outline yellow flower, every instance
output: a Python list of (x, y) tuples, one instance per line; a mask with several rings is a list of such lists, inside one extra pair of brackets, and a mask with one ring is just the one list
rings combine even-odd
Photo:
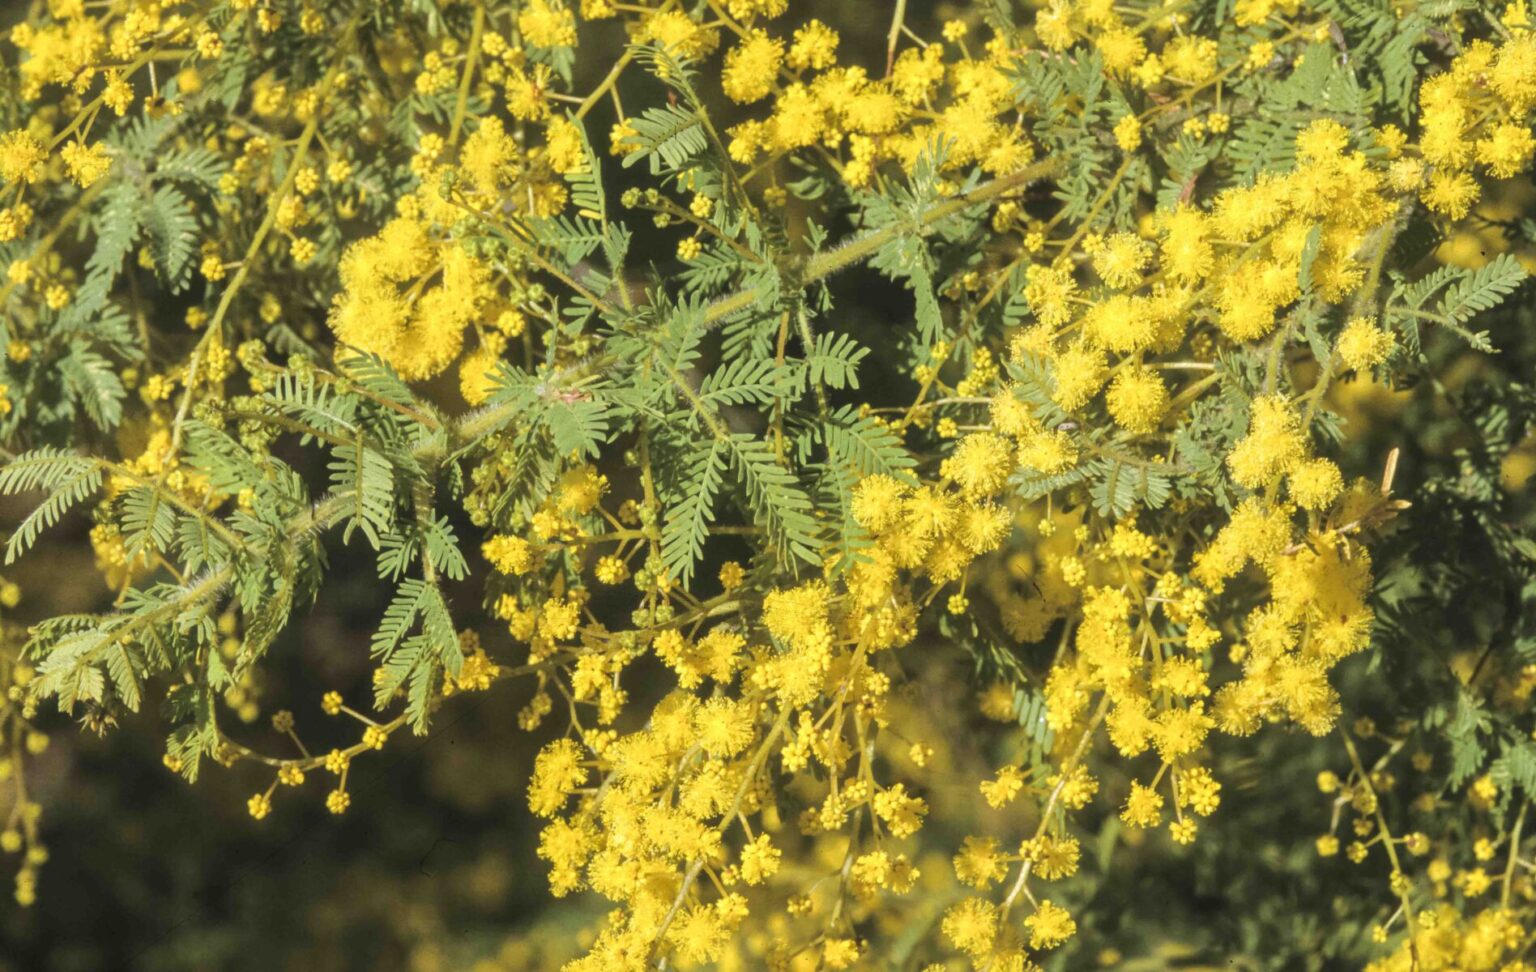
[(1155, 372), (1144, 368), (1128, 368), (1117, 373), (1106, 395), (1106, 405), (1115, 421), (1130, 432), (1141, 434), (1152, 432), (1162, 421), (1169, 403), (1169, 396), (1165, 385)]
[(778, 872), (782, 852), (773, 846), (767, 834), (760, 834), (744, 847), (741, 854), (741, 870), (742, 878), (748, 885), (758, 885)]
[(1351, 319), (1339, 336), (1337, 350), (1347, 368), (1358, 371), (1368, 370), (1384, 362), (1394, 348), (1394, 339), (1391, 332), (1381, 328), (1370, 318), (1358, 317)]
[(583, 169), (586, 159), (581, 131), (577, 124), (564, 117), (555, 117), (549, 123), (546, 134), (546, 156), (552, 169), (558, 173), (566, 173)]
[(1069, 835), (1055, 836), (1043, 835), (1024, 844), (1020, 852), (1026, 859), (1034, 863), (1034, 872), (1047, 881), (1071, 876), (1077, 872), (1081, 850), (1079, 842)]
[(576, 42), (575, 20), (571, 12), (546, 0), (530, 0), (518, 14), (518, 27), (527, 41), (534, 46), (548, 48), (552, 47), (573, 46)]
[(541, 751), (535, 761), (533, 775), (528, 788), (528, 804), (535, 814), (544, 817), (552, 816), (566, 801), (567, 796), (586, 781), (588, 773), (581, 763), (581, 755), (576, 743), (569, 739), (560, 739), (549, 744)]
[(696, 730), (698, 742), (703, 751), (711, 756), (724, 757), (733, 756), (741, 752), (750, 745), (754, 737), (754, 707), (749, 703), (718, 697), (709, 700), (699, 708), (696, 718)]
[(249, 798), (247, 805), (250, 815), (257, 820), (263, 820), (271, 811), (271, 803), (269, 794), (256, 794)]
[(1249, 434), (1235, 446), (1227, 459), (1234, 481), (1249, 488), (1257, 488), (1276, 476), (1287, 472), (1303, 459), (1305, 448), (1297, 416), (1287, 400), (1279, 396), (1268, 396), (1253, 401)]
[(836, 50), (839, 40), (837, 33), (819, 20), (812, 19), (795, 31), (787, 60), (790, 67), (797, 71), (809, 68), (819, 70), (829, 67), (835, 63)]
[(1025, 919), (1025, 924), (1030, 930), (1030, 947), (1037, 949), (1052, 948), (1070, 939), (1076, 933), (1076, 925), (1069, 912), (1047, 899), (1042, 899), (1034, 913)]
[(968, 886), (983, 890), (987, 889), (992, 883), (1002, 880), (1008, 872), (1008, 862), (998, 851), (996, 839), (970, 836), (964, 839), (962, 848), (952, 861), (958, 881)]
[(773, 89), (777, 73), (784, 56), (784, 43), (761, 30), (754, 30), (726, 55), (721, 81), (722, 90), (730, 99), (743, 104), (755, 102), (767, 96)]
[(980, 957), (990, 951), (997, 934), (999, 921), (996, 908), (992, 903), (978, 898), (967, 898), (947, 910), (941, 922), (941, 930), (946, 939), (957, 949), (974, 957)]
[(1103, 384), (1106, 374), (1102, 352), (1080, 346), (1065, 350), (1054, 357), (1054, 384), (1053, 399), (1064, 411), (1073, 412), (1081, 409)]
[(1343, 480), (1341, 472), (1334, 463), (1326, 459), (1315, 459), (1302, 464), (1289, 474), (1289, 487), (1292, 498), (1304, 509), (1322, 510), (1328, 507), (1343, 490)]
[(730, 932), (722, 924), (719, 916), (714, 909), (703, 905), (695, 905), (684, 910), (668, 931), (667, 937), (680, 961), (689, 965), (708, 963), (717, 960), (729, 942)]
[(1026, 273), (1026, 284), (1024, 295), (1036, 319), (1046, 327), (1057, 327), (1071, 318), (1071, 304), (1076, 292), (1076, 283), (1065, 269), (1037, 265), (1030, 266)]
[(907, 795), (904, 784), (899, 783), (878, 793), (874, 798), (872, 804), (876, 814), (886, 825), (892, 836), (898, 839), (905, 838), (920, 829), (923, 817), (928, 809), (925, 800)]
[(1014, 465), (1012, 449), (1008, 441), (1001, 436), (990, 433), (974, 433), (962, 439), (952, 456), (944, 460), (940, 474), (953, 480), (968, 497), (973, 499), (996, 494), (1004, 488)]
[(1140, 146), (1142, 141), (1141, 126), (1136, 116), (1128, 114), (1122, 117), (1113, 128), (1113, 133), (1116, 143), (1124, 152), (1129, 153), (1135, 152)]
[(532, 546), (521, 538), (509, 535), (502, 535), (491, 538), (482, 545), (482, 553), (488, 562), (501, 573), (516, 575), (527, 572), (531, 568), (533, 561)]
[(72, 140), (61, 150), (61, 156), (71, 179), (83, 188), (93, 184), (106, 173), (111, 164), (111, 159), (99, 142), (86, 147), (77, 140)]
[(1419, 196), (1429, 209), (1454, 221), (1464, 218), (1480, 195), (1480, 187), (1471, 174), (1436, 171), (1430, 176), (1428, 185)]
[(1115, 288), (1128, 288), (1140, 283), (1144, 269), (1151, 257), (1150, 249), (1147, 243), (1132, 233), (1115, 233), (1104, 240), (1094, 253), (1092, 262), (1095, 270), (1106, 283)]
[(0, 182), (25, 184), (37, 181), (42, 177), (43, 165), (47, 157), (47, 151), (41, 142), (27, 130), (17, 129), (0, 136)]
[(1131, 827), (1144, 828), (1159, 825), (1162, 816), (1163, 798), (1158, 792), (1137, 782), (1133, 782), (1121, 819)]

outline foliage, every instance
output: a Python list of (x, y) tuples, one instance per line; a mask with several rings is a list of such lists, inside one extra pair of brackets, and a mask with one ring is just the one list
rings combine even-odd
[[(520, 777), (554, 902), (521, 937), (520, 968), (1164, 968), (1171, 947), (1243, 968), (1530, 969), (1535, 961), (1536, 509), (1522, 489), (1536, 467), (1536, 319), (1529, 282), (1536, 36), (1525, 4), (1442, 3), (978, 4), (941, 25), (897, 2), (888, 36), (855, 37), (779, 0), (622, 4), (604, 1), (37, 3), (10, 34), (0, 150), (0, 431), (8, 572), (76, 544), (82, 523), (101, 579), (83, 610), (34, 589), (0, 633), (1, 851), (17, 854), (15, 900), (37, 904), (49, 821), (27, 782), (70, 717), (99, 732), (161, 732), (166, 768), (203, 787), (224, 774), (257, 787), (245, 807), (257, 822), (311, 802), (354, 817), (355, 769), (458, 720), (469, 695), (518, 700)], [(369, 633), (323, 649), (371, 669), (371, 685), (288, 685), (309, 608), (328, 597), (367, 617)], [(292, 711), (308, 694), (350, 734), (332, 747), (305, 744)], [(1227, 890), (1219, 921), (1203, 921), (1196, 884), (1214, 874)], [(18, 609), (23, 589), (2, 580), (0, 605)]]

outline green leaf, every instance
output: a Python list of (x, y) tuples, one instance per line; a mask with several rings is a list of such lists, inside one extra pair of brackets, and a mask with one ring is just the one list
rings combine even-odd
[[(1473, 317), (1498, 305), (1527, 279), (1527, 274), (1516, 258), (1505, 252), (1475, 271), (1446, 266), (1437, 269), (1411, 284), (1396, 283), (1389, 298), (1387, 312), (1389, 319), (1404, 332), (1411, 350), (1417, 351), (1419, 344), (1418, 331), (1421, 320), (1439, 324), (1453, 331), (1475, 349), (1489, 353), (1494, 351), (1485, 331), (1473, 332), (1465, 326)], [(1427, 305), (1438, 293), (1439, 299), (1431, 310)]]
[(104, 700), (106, 685), (104, 674), (92, 663), (93, 655), (106, 639), (102, 631), (92, 630), (69, 634), (59, 640), (38, 665), (34, 691), (42, 696), (55, 698), (61, 712), (69, 713), (80, 702), (100, 702)]
[[(567, 112), (567, 120), (575, 126), (580, 136), (584, 162), (563, 174), (570, 189), (570, 201), (577, 212), (576, 225), (583, 227), (584, 235), (588, 226), (596, 229), (596, 243), (603, 246), (610, 269), (616, 271), (620, 268), (628, 245), (628, 236), (618, 227), (609, 222), (600, 165), (581, 120)], [(582, 256), (572, 257), (575, 250), (567, 248), (565, 255), (568, 265), (573, 265), (591, 252), (584, 239), (578, 249), (586, 249)], [(542, 228), (538, 233), (541, 245), (546, 241)]]
[(811, 502), (791, 472), (778, 463), (772, 449), (767, 442), (745, 433), (735, 433), (723, 440), (728, 450), (731, 468), (747, 493), (754, 520), (765, 530), (771, 547), (782, 562), (798, 559), (813, 564), (818, 562), (815, 541), (816, 526), (811, 516)]
[(1302, 293), (1309, 294), (1313, 291), (1313, 280), (1312, 269), (1321, 248), (1323, 224), (1318, 222), (1310, 229), (1305, 240), (1300, 259), (1298, 283)]
[(637, 133), (627, 139), (627, 143), (640, 149), (624, 156), (623, 165), (627, 168), (643, 160), (649, 160), (652, 173), (681, 170), (690, 159), (708, 149), (708, 139), (700, 118), (697, 113), (680, 105), (647, 108), (641, 115), (630, 116), (630, 123)]
[(246, 613), (244, 638), (242, 639), (240, 660), (242, 667), (264, 654), (289, 620), (296, 590), (291, 571), (280, 569), (273, 579), (275, 583), (265, 597), (261, 598), (254, 608)]
[(50, 490), (49, 496), (23, 520), (6, 543), (6, 564), (12, 563), (33, 544), (41, 531), (52, 527), (67, 511), (95, 493), (101, 487), (102, 469), (96, 461), (79, 457), (55, 456), (16, 471), (14, 462), (0, 478), (0, 492), (17, 492), (16, 484), (23, 483), (30, 488), (42, 487)]
[(1489, 352), (1494, 350), (1486, 338), (1486, 332), (1469, 333), (1461, 327), (1477, 314), (1495, 307), (1524, 282), (1527, 276), (1523, 267), (1513, 255), (1506, 253), (1499, 255), (1487, 264), (1451, 285), (1445, 292), (1435, 311), (1450, 326), (1457, 330), (1477, 349)]
[(122, 401), (127, 396), (114, 364), (79, 341), (71, 342), (69, 353), (58, 360), (58, 368), (66, 386), (83, 407), (94, 424), (104, 432), (115, 428), (122, 419)]
[(195, 144), (156, 161), (153, 176), (159, 180), (167, 180), (194, 185), (208, 193), (216, 192), (220, 179), (228, 167), (220, 155), (204, 145)]
[(763, 405), (783, 397), (787, 386), (787, 374), (771, 360), (738, 357), (705, 377), (698, 388), (697, 395), (700, 401), (714, 408), (754, 404)]
[(429, 585), (418, 579), (409, 579), (401, 583), (385, 612), (380, 624), (371, 641), (370, 650), (372, 655), (386, 661), (392, 656), (414, 624), (421, 609)]
[(143, 199), (140, 187), (128, 181), (119, 181), (103, 191), (101, 207), (95, 216), (96, 243), (87, 262), (87, 270), (90, 277), (105, 278), (108, 283), (121, 271), (124, 261), (131, 252), (140, 230)]
[(425, 410), (406, 384), (387, 361), (373, 353), (354, 351), (347, 354), (338, 362), (345, 375), (376, 398), (406, 408), (417, 410)]
[(816, 336), (814, 345), (807, 354), (804, 360), (812, 384), (822, 384), (837, 390), (859, 388), (857, 373), (860, 362), (869, 354), (869, 349), (862, 346), (848, 334), (837, 332), (825, 332)]
[(856, 406), (844, 406), (832, 413), (820, 428), (820, 438), (827, 448), (829, 465), (847, 465), (860, 477), (882, 474), (907, 482), (913, 481), (910, 472), (917, 462), (893, 429), (870, 416), (860, 415)]
[(142, 689), (133, 652), (129, 647), (121, 643), (114, 643), (105, 651), (104, 656), (108, 675), (114, 691), (125, 706), (131, 711), (137, 711), (142, 701)]
[[(317, 432), (353, 438), (362, 433), (356, 420), (359, 401), (354, 396), (338, 393), (333, 386), (319, 380), (312, 373), (296, 374), (290, 372), (281, 375), (263, 398), (281, 411), (310, 424)], [(300, 441), (307, 443), (311, 437), (306, 436)]]
[(173, 293), (179, 293), (189, 285), (198, 241), (198, 229), (197, 218), (190, 202), (180, 189), (170, 184), (163, 184), (154, 191), (145, 208), (143, 218), (145, 227), (150, 236), (151, 250), (159, 275)]
[(558, 216), (531, 221), (530, 228), (541, 251), (557, 254), (567, 267), (572, 267), (584, 260), (604, 243), (604, 229), (601, 223), (582, 217), (562, 214)]
[(449, 518), (446, 515), (426, 520), (421, 524), (421, 534), (426, 558), (433, 568), (451, 580), (461, 580), (467, 575), (468, 565), (460, 549)]
[[(437, 586), (424, 580), (411, 579), (401, 583), (372, 641), (371, 653), (380, 660), (380, 673), (375, 682), (375, 705), (382, 709), (408, 682), (407, 713), (415, 732), (422, 733), (426, 730), (431, 694), (419, 680), (435, 681), (438, 671), (456, 675), (462, 670), (463, 654), (448, 605)], [(421, 633), (407, 637), (419, 618)]]
[(599, 456), (600, 447), (607, 439), (609, 406), (603, 401), (594, 397), (587, 391), (572, 391), (550, 404), (544, 417), (557, 451), (563, 454), (573, 453), (592, 458)]
[(670, 575), (685, 585), (691, 582), (695, 565), (702, 555), (710, 524), (714, 519), (713, 502), (722, 484), (726, 467), (724, 443), (710, 438), (696, 450), (685, 464), (683, 480), (676, 485), (675, 492), (680, 499), (668, 508), (662, 532), (662, 558)]
[(388, 458), (363, 443), (360, 436), (356, 441), (334, 448), (330, 465), (332, 495), (348, 503), (348, 519), (343, 538), (350, 539), (353, 529), (360, 529), (372, 547), (378, 549), (380, 536), (391, 531), (394, 521), (394, 470)]
[(126, 550), (130, 560), (145, 554), (158, 554), (168, 550), (175, 535), (177, 517), (175, 509), (164, 498), (160, 489), (153, 487), (136, 487), (123, 494), (119, 501), (121, 505), (120, 525)]
[(41, 489), (52, 489), (75, 474), (98, 467), (98, 461), (60, 448), (44, 446), (21, 454), (0, 468), (0, 494), (11, 495)]
[(1515, 784), (1522, 788), (1529, 799), (1536, 799), (1536, 745), (1524, 740), (1503, 742), (1501, 756), (1492, 763), (1490, 771), (1495, 781), (1502, 785)]

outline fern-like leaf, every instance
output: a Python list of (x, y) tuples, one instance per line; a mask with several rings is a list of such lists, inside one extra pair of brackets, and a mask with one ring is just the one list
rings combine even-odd
[(59, 462), (52, 473), (42, 482), (51, 490), (48, 497), (25, 518), (8, 540), (6, 546), (6, 564), (12, 563), (23, 553), (32, 546), (40, 532), (55, 525), (64, 514), (100, 489), (102, 478), (101, 466), (94, 461), (77, 457), (73, 463)]
[(670, 575), (686, 586), (691, 581), (695, 565), (702, 555), (710, 524), (714, 519), (714, 499), (721, 486), (726, 468), (723, 443), (711, 438), (700, 446), (686, 463), (683, 481), (676, 486), (680, 499), (667, 510), (662, 536), (662, 557)]
[(380, 536), (392, 529), (394, 517), (394, 478), (392, 465), (384, 455), (364, 444), (359, 436), (354, 442), (335, 448), (330, 466), (332, 494), (348, 503), (349, 517), (343, 540), (350, 539), (353, 529), (360, 529), (372, 547), (378, 549)]
[(171, 184), (163, 184), (153, 192), (144, 210), (144, 224), (150, 235), (152, 255), (161, 278), (174, 293), (185, 289), (189, 282), (198, 240), (197, 218), (190, 202), (180, 189)]
[(115, 428), (122, 419), (122, 401), (126, 396), (126, 392), (112, 362), (88, 347), (83, 341), (71, 342), (69, 352), (58, 360), (59, 372), (71, 394), (83, 407), (87, 415), (98, 428), (105, 431)]
[(764, 530), (773, 549), (782, 561), (797, 559), (814, 564), (818, 561), (815, 545), (815, 523), (812, 518), (810, 500), (790, 471), (779, 464), (769, 444), (749, 434), (737, 433), (724, 438), (733, 471), (745, 489), (756, 521)]
[(709, 144), (699, 114), (679, 105), (669, 105), (661, 107), (652, 107), (630, 120), (636, 134), (629, 137), (627, 144), (639, 148), (624, 157), (623, 165), (627, 168), (643, 160), (649, 160), (653, 174), (665, 170), (678, 171), (693, 157), (705, 151)]

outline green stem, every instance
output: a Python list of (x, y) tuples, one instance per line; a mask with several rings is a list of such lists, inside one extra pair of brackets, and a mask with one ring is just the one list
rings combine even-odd
[(456, 144), (466, 114), (469, 92), (480, 52), (482, 36), (486, 17), (484, 3), (476, 3), (469, 45), (466, 55), (464, 68), (457, 93), (455, 108), (448, 138), (448, 145)]
[[(802, 285), (808, 285), (831, 276), (871, 257), (887, 244), (907, 233), (920, 233), (930, 226), (965, 210), (1022, 187), (1055, 171), (1060, 163), (1055, 159), (1048, 159), (974, 188), (953, 198), (935, 204), (911, 222), (892, 224), (857, 236), (840, 247), (814, 255), (805, 262), (799, 280)], [(449, 434), (456, 447), (470, 443), (500, 428), (515, 417), (516, 406), (509, 404), (479, 410), (463, 416)], [(755, 304), (760, 297), (754, 289), (744, 289), (714, 302), (705, 310), (703, 323), (707, 328)], [(607, 361), (595, 358), (582, 365), (566, 370), (572, 372), (602, 367)]]

